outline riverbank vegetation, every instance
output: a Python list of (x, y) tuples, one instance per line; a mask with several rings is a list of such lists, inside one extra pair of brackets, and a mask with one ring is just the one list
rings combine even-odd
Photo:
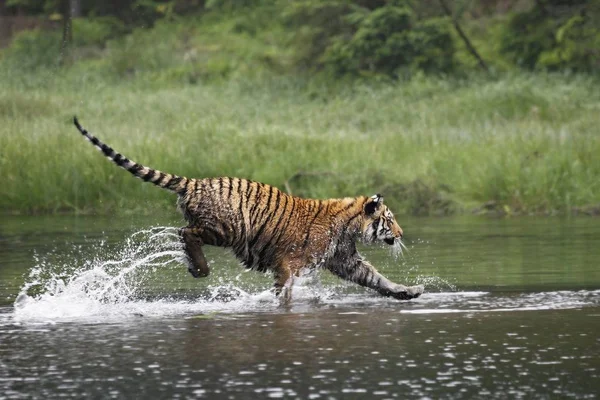
[[(174, 12), (152, 22), (152, 28), (130, 28), (114, 17), (73, 19), (73, 44), (61, 53), (54, 50), (61, 41), (61, 31), (31, 31), (20, 34), (0, 55), (0, 129), (0, 209), (9, 213), (76, 212), (80, 213), (151, 212), (174, 203), (173, 196), (139, 181), (107, 162), (71, 126), (74, 113), (92, 133), (130, 158), (157, 169), (193, 177), (228, 175), (268, 182), (296, 195), (319, 197), (352, 196), (380, 192), (397, 213), (444, 214), (467, 212), (507, 214), (595, 212), (600, 201), (600, 136), (598, 132), (600, 86), (594, 57), (572, 43), (588, 46), (595, 40), (586, 19), (565, 18), (547, 29), (554, 40), (539, 46), (536, 55), (518, 34), (502, 39), (515, 26), (516, 13), (469, 20), (463, 26), (485, 64), (485, 69), (457, 35), (451, 19), (438, 14), (426, 19), (419, 9), (385, 3), (372, 9), (340, 1), (299, 1), (284, 10), (278, 1), (232, 9), (217, 1), (202, 13), (183, 16)], [(324, 24), (342, 11), (348, 10), (337, 24)], [(571, 39), (581, 33), (587, 41)], [(562, 29), (559, 41), (554, 30)], [(518, 51), (530, 51), (525, 58)]]

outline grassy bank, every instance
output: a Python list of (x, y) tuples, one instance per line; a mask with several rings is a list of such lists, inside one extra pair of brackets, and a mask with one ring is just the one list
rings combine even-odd
[(77, 133), (70, 120), (75, 113), (85, 127), (126, 156), (158, 169), (194, 177), (226, 175), (250, 178), (291, 190), (295, 194), (314, 197), (350, 196), (382, 192), (396, 212), (412, 214), (466, 212), (479, 208), (512, 213), (570, 213), (574, 208), (600, 204), (600, 135), (598, 129), (600, 106), (600, 86), (594, 78), (520, 74), (496, 79), (413, 79), (408, 82), (333, 85), (291, 77), (242, 79), (233, 78), (211, 83), (153, 85), (151, 80), (138, 78), (116, 82), (97, 78), (92, 71), (82, 68), (69, 74), (35, 75), (40, 84), (3, 78), (4, 87), (0, 94), (0, 169), (3, 179), (0, 189), (0, 210), (11, 213), (48, 212), (133, 212), (154, 213), (157, 207), (173, 207), (173, 196), (143, 183), (108, 162)]

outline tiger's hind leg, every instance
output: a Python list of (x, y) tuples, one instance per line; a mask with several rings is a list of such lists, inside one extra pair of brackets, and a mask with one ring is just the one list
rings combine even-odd
[(203, 241), (200, 236), (200, 233), (197, 229), (189, 227), (180, 228), (180, 235), (184, 246), (184, 250), (187, 260), (188, 266), (188, 270), (194, 278), (205, 277), (209, 275), (210, 270), (202, 250)]
[(291, 271), (287, 265), (282, 265), (275, 269), (274, 275), (275, 279), (274, 286), (274, 291), (275, 295), (281, 298), (283, 302), (291, 301), (291, 293), (292, 275)]
[(294, 280), (294, 276), (299, 276), (300, 264), (295, 260), (283, 262), (275, 269), (275, 275), (274, 291), (276, 295), (280, 297), (282, 305), (287, 305), (291, 302), (292, 294), (292, 288)]

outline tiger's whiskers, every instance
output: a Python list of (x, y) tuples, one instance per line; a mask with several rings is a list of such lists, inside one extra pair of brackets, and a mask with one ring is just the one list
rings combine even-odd
[(404, 253), (405, 249), (408, 253), (408, 249), (401, 240), (402, 239), (396, 239), (394, 242), (393, 246), (391, 247), (391, 251), (394, 258), (399, 258), (399, 255), (400, 256), (404, 257)]

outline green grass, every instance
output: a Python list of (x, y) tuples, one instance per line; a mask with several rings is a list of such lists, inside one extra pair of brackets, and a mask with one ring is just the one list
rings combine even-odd
[(154, 168), (191, 177), (238, 176), (273, 184), (294, 194), (319, 198), (383, 193), (395, 212), (418, 214), (443, 214), (484, 209), (504, 213), (566, 213), (589, 206), (600, 210), (600, 136), (597, 123), (600, 110), (600, 80), (592, 76), (515, 73), (492, 77), (472, 76), (465, 78), (414, 76), (411, 80), (335, 81), (322, 74), (299, 73), (292, 65), (295, 55), (289, 44), (291, 33), (264, 13), (224, 16), (207, 14), (200, 22), (195, 18), (160, 22), (151, 30), (140, 29), (99, 46), (96, 38), (75, 30), (79, 43), (60, 68), (56, 66), (57, 54), (48, 50), (53, 34), (29, 32), (0, 54), (0, 171), (4, 180), (0, 186), (0, 211), (7, 213), (154, 213), (157, 207), (173, 209), (174, 196), (138, 180), (105, 160), (71, 125), (75, 113), (85, 127), (127, 157)]
[(156, 208), (173, 208), (174, 196), (138, 180), (105, 160), (72, 126), (72, 116), (76, 114), (84, 126), (114, 148), (134, 160), (165, 171), (195, 177), (228, 175), (248, 178), (291, 189), (294, 194), (313, 197), (361, 196), (381, 192), (397, 213), (435, 213), (469, 212), (487, 202), (492, 209), (515, 213), (567, 213), (574, 208), (600, 204), (600, 136), (597, 119), (600, 112), (600, 85), (593, 77), (519, 74), (493, 79), (475, 78), (471, 80), (417, 78), (407, 82), (334, 84), (291, 77), (231, 78), (210, 83), (185, 84), (172, 82), (159, 85), (142, 77), (114, 81), (93, 75), (93, 71), (80, 64), (67, 71), (33, 75), (28, 83), (2, 75), (0, 97), (0, 169), (3, 179), (0, 189), (0, 210), (11, 213), (73, 212), (94, 213), (156, 212)]

